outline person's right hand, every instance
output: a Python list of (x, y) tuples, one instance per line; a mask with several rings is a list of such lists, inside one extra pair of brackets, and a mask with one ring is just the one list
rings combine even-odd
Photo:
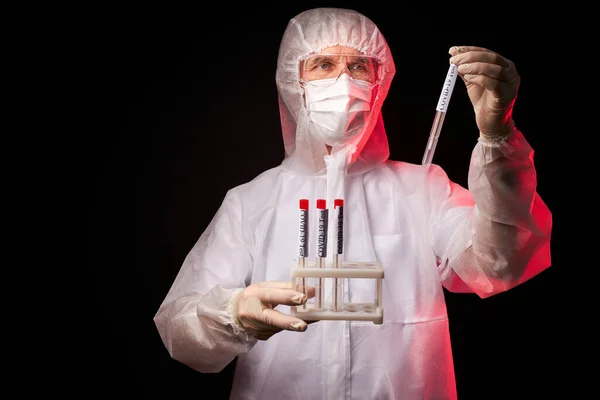
[(266, 340), (275, 334), (283, 330), (303, 332), (307, 329), (307, 322), (295, 317), (285, 314), (273, 309), (278, 305), (296, 306), (305, 304), (308, 298), (314, 297), (314, 288), (307, 288), (307, 295), (299, 291), (293, 290), (291, 282), (270, 281), (251, 284), (237, 295), (233, 301), (233, 314), (235, 322), (246, 330), (252, 336), (260, 340)]

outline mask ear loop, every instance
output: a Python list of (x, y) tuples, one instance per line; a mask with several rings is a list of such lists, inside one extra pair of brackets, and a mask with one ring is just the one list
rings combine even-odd
[(299, 95), (301, 96), (302, 100), (302, 106), (306, 109), (308, 106), (307, 101), (307, 97), (306, 86), (310, 83), (304, 79), (300, 77), (299, 82), (300, 90)]

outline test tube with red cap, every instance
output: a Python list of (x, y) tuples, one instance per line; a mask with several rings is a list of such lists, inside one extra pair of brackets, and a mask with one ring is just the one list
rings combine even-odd
[[(336, 243), (334, 254), (334, 268), (339, 268), (341, 267), (343, 251), (343, 221), (344, 199), (334, 199), (334, 212), (336, 227), (336, 237), (335, 235)], [(343, 279), (333, 278), (333, 311), (341, 311), (342, 305), (343, 285)]]
[[(299, 204), (299, 242), (298, 265), (299, 267), (304, 268), (306, 267), (306, 260), (308, 256), (308, 223), (309, 203), (309, 199), (300, 199)], [(302, 279), (302, 293), (306, 294), (306, 284), (304, 276)]]
[[(326, 207), (326, 199), (317, 199), (317, 206), (318, 227), (317, 248), (316, 264), (317, 268), (324, 268), (327, 255), (327, 245), (328, 223), (328, 210)], [(315, 289), (315, 299), (317, 308), (323, 308), (324, 294), (324, 287), (323, 282), (324, 278), (320, 277)]]

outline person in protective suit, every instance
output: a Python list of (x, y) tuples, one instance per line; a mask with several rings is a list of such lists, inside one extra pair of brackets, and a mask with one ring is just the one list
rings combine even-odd
[[(383, 35), (369, 18), (353, 10), (317, 7), (293, 17), (284, 32), (277, 61), (276, 80), (285, 153), (281, 164), (228, 191), (214, 218), (189, 253), (153, 320), (171, 357), (202, 373), (217, 373), (237, 357), (231, 399), (453, 399), (457, 396), (444, 291), (474, 293), (484, 298), (509, 290), (550, 267), (551, 213), (537, 192), (532, 148), (514, 124), (512, 112), (521, 79), (512, 61), (490, 50), (468, 46), (451, 47), (449, 62), (456, 65), (474, 108), (480, 135), (473, 148), (468, 177), (469, 190), (449, 180), (444, 170), (435, 164), (419, 165), (391, 160), (381, 109), (395, 73), (394, 60)], [(305, 321), (287, 313), (289, 306), (304, 304), (311, 295), (292, 287), (290, 269), (298, 251), (298, 200), (303, 198), (328, 200), (344, 199), (344, 258), (355, 261), (379, 261), (385, 270), (382, 296), (384, 316), (382, 325), (359, 321)], [(357, 302), (372, 297), (371, 287), (349, 279), (343, 294), (347, 301)], [(310, 236), (315, 237), (316, 224), (309, 224)], [(309, 243), (309, 254), (314, 254), (314, 243)]]

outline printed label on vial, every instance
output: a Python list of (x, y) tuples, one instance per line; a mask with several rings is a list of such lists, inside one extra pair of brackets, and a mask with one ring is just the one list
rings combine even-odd
[(451, 64), (449, 68), (437, 106), (436, 111), (442, 112), (446, 112), (449, 104), (450, 98), (452, 94), (453, 88), (456, 81), (457, 73), (457, 68), (455, 64)]
[(308, 210), (300, 209), (299, 222), (299, 257), (307, 257), (307, 247), (308, 243), (307, 238), (307, 216)]
[(343, 206), (339, 206), (336, 208), (337, 212), (337, 254), (342, 254), (343, 252)]
[(327, 255), (327, 240), (328, 210), (324, 209), (319, 211), (318, 232), (318, 243), (317, 247), (318, 257), (325, 258)]

